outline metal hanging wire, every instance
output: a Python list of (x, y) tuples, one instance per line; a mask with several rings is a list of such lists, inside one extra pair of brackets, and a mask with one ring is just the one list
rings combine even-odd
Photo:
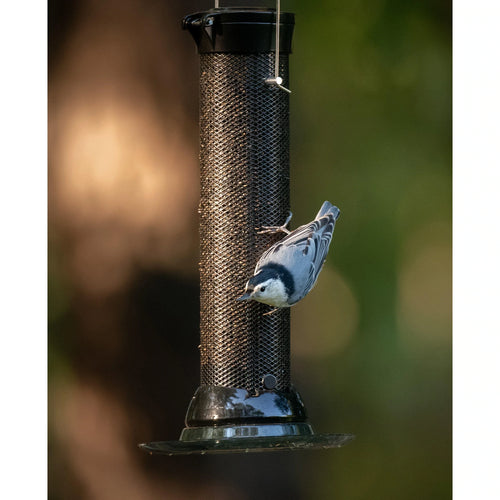
[(280, 46), (280, 15), (281, 11), (280, 0), (276, 0), (276, 18), (275, 41), (275, 52), (274, 73), (274, 77), (266, 79), (265, 81), (267, 84), (275, 86), (288, 93), (291, 93), (291, 91), (282, 85), (283, 79), (279, 75), (279, 68)]
[[(280, 47), (280, 24), (281, 4), (280, 0), (276, 0), (276, 17), (275, 40), (275, 50), (274, 73), (274, 77), (272, 77), (265, 79), (265, 83), (269, 85), (275, 86), (286, 92), (290, 94), (293, 92), (282, 85), (283, 81), (282, 77), (279, 76), (279, 69)], [(219, 8), (219, 0), (214, 0), (214, 8), (217, 9)]]

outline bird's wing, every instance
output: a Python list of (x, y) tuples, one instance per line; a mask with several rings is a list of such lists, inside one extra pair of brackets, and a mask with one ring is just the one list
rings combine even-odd
[(315, 284), (320, 271), (326, 259), (335, 226), (335, 219), (330, 213), (316, 220), (311, 225), (315, 226), (312, 235), (309, 239), (303, 251), (304, 256), (310, 256), (310, 266), (307, 283), (306, 284), (306, 294), (312, 289)]
[(315, 228), (316, 221), (314, 221), (309, 224), (301, 226), (293, 231), (282, 239), (274, 244), (265, 251), (260, 258), (257, 267), (260, 267), (270, 262), (280, 261), (277, 257), (282, 254), (288, 252), (291, 248), (296, 249), (300, 247), (306, 247), (308, 244), (308, 240), (313, 236)]

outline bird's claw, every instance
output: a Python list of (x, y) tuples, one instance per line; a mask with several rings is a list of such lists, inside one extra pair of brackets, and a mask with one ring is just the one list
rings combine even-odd
[(293, 215), (291, 211), (290, 211), (289, 215), (285, 222), (282, 226), (263, 226), (260, 228), (256, 228), (257, 232), (257, 234), (263, 234), (272, 233), (283, 232), (289, 235), (291, 231), (287, 229), (287, 225), (288, 225)]
[(282, 226), (263, 226), (260, 228), (256, 228), (259, 229), (256, 234), (267, 234), (272, 233), (283, 232), (287, 234), (290, 234), (290, 232), (286, 227)]
[(277, 312), (281, 308), (276, 307), (265, 313), (263, 313), (263, 317), (264, 316), (270, 315)]

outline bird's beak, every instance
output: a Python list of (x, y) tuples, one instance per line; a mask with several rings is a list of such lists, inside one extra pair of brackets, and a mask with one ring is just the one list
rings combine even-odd
[(251, 294), (247, 292), (246, 293), (236, 299), (238, 301), (242, 301), (249, 300), (251, 298)]

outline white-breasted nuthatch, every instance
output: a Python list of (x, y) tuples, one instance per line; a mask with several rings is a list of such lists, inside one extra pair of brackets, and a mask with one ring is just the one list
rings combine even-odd
[(305, 297), (310, 290), (314, 287), (327, 255), (336, 223), (341, 211), (326, 200), (314, 220), (308, 224), (302, 226), (291, 232), (286, 227), (291, 219), (292, 213), (282, 227), (264, 227), (259, 233), (283, 231), (287, 233), (286, 237), (274, 244), (264, 252), (257, 263), (253, 276), (248, 281), (245, 288), (245, 293), (236, 300), (253, 300), (267, 304), (276, 308), (290, 307)]

